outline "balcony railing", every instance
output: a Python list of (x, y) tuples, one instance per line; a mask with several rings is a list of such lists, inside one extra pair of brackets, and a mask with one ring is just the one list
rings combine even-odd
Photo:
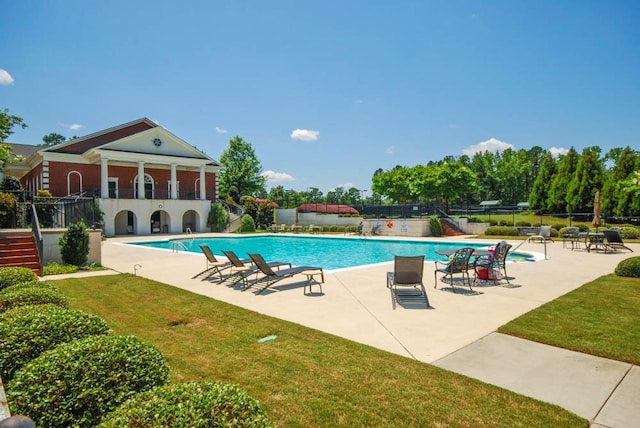
[[(137, 199), (137, 189), (133, 188), (120, 188), (116, 189), (110, 189), (109, 194), (109, 198), (114, 199)], [(170, 191), (166, 189), (155, 189), (145, 191), (145, 199), (158, 199), (167, 200), (171, 199)], [(177, 200), (199, 200), (200, 192), (179, 190), (177, 196)], [(101, 193), (99, 189), (90, 189), (83, 193), (87, 196), (93, 196), (99, 198), (101, 197)]]

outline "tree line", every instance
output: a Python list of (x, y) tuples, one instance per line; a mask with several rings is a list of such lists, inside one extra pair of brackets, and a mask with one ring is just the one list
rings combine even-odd
[(538, 146), (528, 149), (478, 152), (472, 156), (464, 155), (458, 157), (448, 156), (441, 160), (409, 167), (399, 165), (389, 170), (377, 169), (372, 175), (372, 195), (366, 196), (365, 191), (354, 188), (335, 188), (325, 195), (315, 186), (301, 192), (276, 186), (266, 191), (260, 163), (251, 145), (240, 137), (234, 137), (219, 159), (224, 169), (220, 176), (220, 192), (224, 195), (233, 195), (239, 202), (241, 194), (275, 201), (280, 207), (294, 207), (304, 203), (336, 203), (354, 205), (384, 203), (437, 203), (447, 210), (451, 205), (463, 206), (476, 205), (485, 200), (501, 200), (503, 205), (512, 206), (527, 201), (531, 209), (546, 213), (576, 213), (593, 211), (595, 193), (600, 190), (602, 212), (614, 216), (634, 216), (640, 214), (640, 152), (629, 147), (612, 149), (603, 155), (599, 146), (586, 147), (580, 154), (572, 147), (564, 154), (556, 155)]

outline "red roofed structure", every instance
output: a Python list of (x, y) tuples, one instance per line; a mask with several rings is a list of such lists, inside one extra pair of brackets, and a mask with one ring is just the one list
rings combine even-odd
[(310, 212), (333, 214), (353, 214), (358, 215), (359, 213), (356, 209), (348, 205), (332, 204), (306, 203), (301, 205), (297, 208), (298, 212), (305, 212), (312, 213)]

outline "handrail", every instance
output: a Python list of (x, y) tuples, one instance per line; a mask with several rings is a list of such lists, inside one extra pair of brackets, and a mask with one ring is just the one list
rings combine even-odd
[(172, 252), (178, 252), (181, 250), (185, 251), (189, 251), (188, 249), (182, 241), (177, 239), (175, 240), (170, 240), (171, 244), (170, 245)]
[(37, 211), (34, 204), (31, 204), (31, 209), (32, 219), (31, 223), (32, 233), (36, 242), (36, 246), (38, 254), (40, 272), (41, 276), (44, 273), (43, 268), (43, 241), (42, 234), (40, 229), (38, 216)]

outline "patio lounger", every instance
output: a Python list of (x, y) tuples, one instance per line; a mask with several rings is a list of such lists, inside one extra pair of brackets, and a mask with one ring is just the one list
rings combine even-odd
[(604, 235), (606, 242), (605, 241), (606, 248), (611, 248), (612, 250), (623, 249), (633, 252), (633, 250), (625, 245), (620, 234), (618, 230), (606, 230), (602, 232)]
[(264, 284), (263, 288), (258, 292), (261, 293), (272, 285), (281, 280), (306, 271), (320, 271), (321, 275), (321, 282), (324, 282), (324, 276), (322, 267), (302, 266), (292, 267), (274, 271), (270, 265), (264, 259), (260, 254), (256, 254), (248, 253), (249, 256), (255, 265), (258, 271), (262, 273), (264, 276), (255, 280), (250, 286), (260, 284)]
[(192, 277), (193, 280), (199, 276), (203, 276), (202, 280), (205, 280), (216, 274), (220, 276), (220, 282), (223, 278), (221, 272), (234, 266), (229, 262), (223, 262), (218, 260), (215, 256), (212, 251), (208, 246), (204, 245), (199, 245), (206, 258), (206, 269)]
[[(222, 250), (223, 254), (227, 257), (232, 265), (232, 274), (228, 276), (225, 280), (232, 278), (238, 278), (238, 280), (234, 282), (234, 284), (241, 281), (243, 285), (243, 290), (248, 288), (250, 285), (247, 280), (248, 276), (254, 273), (259, 274), (257, 266), (251, 264), (254, 260), (242, 260), (232, 251), (226, 251)], [(291, 263), (281, 262), (274, 262), (266, 263), (269, 268), (275, 267), (279, 269), (280, 267), (285, 266), (291, 267)]]
[(528, 241), (532, 241), (536, 240), (542, 243), (547, 242), (545, 241), (553, 242), (552, 238), (551, 237), (551, 226), (540, 226), (540, 229), (537, 235), (533, 235), (529, 236)]
[[(423, 283), (424, 256), (395, 256), (394, 261), (394, 272), (387, 272), (387, 287), (391, 289), (392, 297), (392, 306), (394, 310), (400, 296), (414, 300), (424, 300), (427, 308), (431, 307), (430, 306), (426, 290)], [(410, 287), (413, 289), (411, 294), (405, 293), (399, 293), (398, 287)]]

